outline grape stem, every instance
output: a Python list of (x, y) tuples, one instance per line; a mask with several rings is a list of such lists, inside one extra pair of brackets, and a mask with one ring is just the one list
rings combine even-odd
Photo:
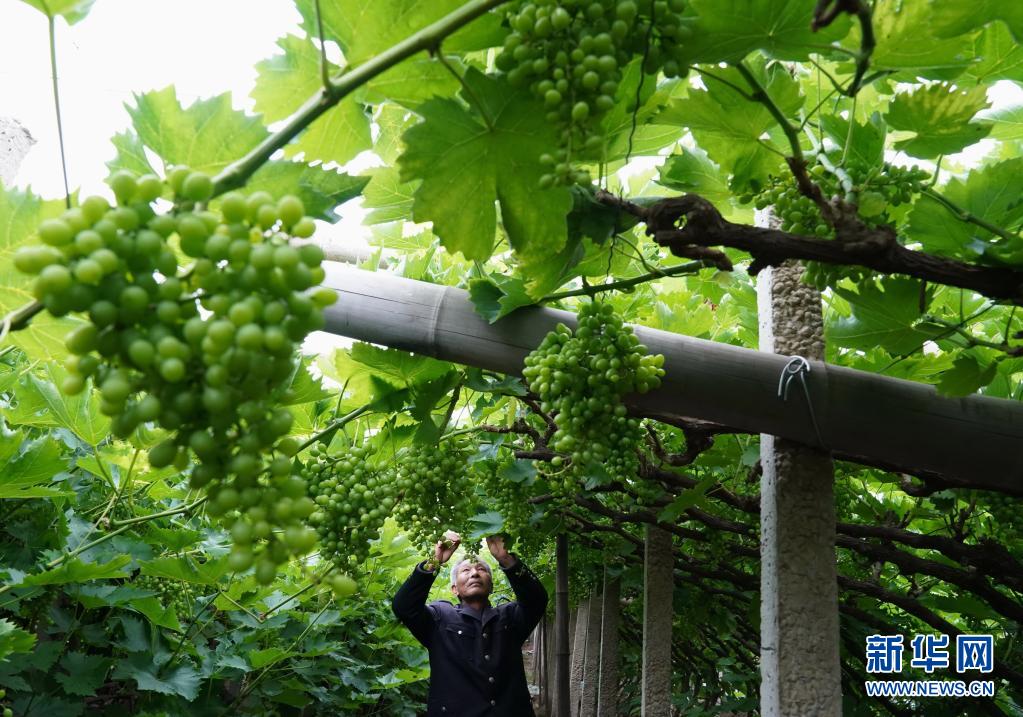
[(65, 205), (69, 210), (71, 207), (71, 196), (69, 186), (61, 110), (61, 106), (59, 93), (58, 68), (56, 52), (55, 17), (50, 12), (45, 1), (42, 1), (48, 18), (48, 31), (53, 95), (60, 153), (63, 182), (65, 194)]
[(602, 292), (615, 291), (627, 289), (652, 280), (675, 276), (693, 274), (709, 265), (703, 261), (696, 261), (670, 267), (660, 270), (625, 279), (618, 280), (608, 283), (596, 285), (587, 285), (579, 289), (563, 291), (546, 296), (540, 299), (538, 303), (544, 303), (577, 296), (594, 296)]

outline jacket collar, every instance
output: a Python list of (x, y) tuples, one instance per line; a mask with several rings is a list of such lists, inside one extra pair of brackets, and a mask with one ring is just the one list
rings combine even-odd
[(461, 601), (454, 607), (463, 615), (468, 616), (481, 622), (485, 626), (489, 621), (498, 616), (498, 611), (492, 606), (486, 605), (481, 613), (472, 607), (465, 605)]

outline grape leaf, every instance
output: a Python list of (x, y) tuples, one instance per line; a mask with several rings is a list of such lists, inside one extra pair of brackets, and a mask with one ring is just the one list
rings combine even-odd
[(307, 215), (334, 223), (339, 217), (335, 210), (337, 206), (359, 195), (368, 182), (367, 178), (349, 175), (319, 166), (312, 166), (296, 161), (270, 161), (263, 165), (247, 182), (241, 191), (246, 194), (261, 190), (267, 191), (273, 196), (282, 196), (286, 194), (294, 194), (302, 199)]
[(0, 436), (0, 499), (42, 497), (55, 497), (73, 495), (72, 491), (49, 485), (54, 476), (67, 469), (67, 461), (63, 455), (59, 443), (49, 437), (41, 437), (28, 443), (19, 451), (23, 438), (19, 431)]
[(507, 275), (496, 274), (486, 278), (477, 278), (470, 281), (469, 286), (469, 297), (475, 308), (476, 312), (492, 324), (502, 317), (523, 306), (531, 305), (535, 302), (526, 292), (524, 282), (518, 277)]
[(951, 37), (967, 34), (972, 30), (994, 21), (1003, 21), (1018, 42), (1023, 42), (1023, 4), (1001, 0), (972, 0), (968, 3), (957, 0), (931, 0), (928, 10), (936, 34), (940, 37)]
[(842, 347), (867, 350), (879, 346), (894, 355), (912, 352), (920, 348), (926, 340), (931, 339), (941, 333), (940, 327), (926, 325), (919, 327), (914, 324), (922, 315), (919, 304), (920, 282), (915, 279), (897, 277), (884, 279), (879, 282), (860, 283), (856, 291), (837, 286), (833, 291), (849, 303), (850, 315), (839, 319), (826, 327), (827, 341)]
[(915, 132), (915, 137), (895, 142), (895, 147), (913, 156), (921, 158), (934, 158), (944, 154), (953, 154), (975, 143), (987, 135), (991, 128), (991, 123), (983, 121), (971, 121), (976, 114), (989, 106), (986, 96), (986, 87), (979, 86), (968, 89), (955, 89), (947, 83), (916, 86), (911, 91), (897, 93), (889, 105), (886, 120), (893, 129)]
[[(975, 260), (980, 257), (991, 263), (1019, 263), (1023, 258), (1023, 240), (1007, 241), (978, 226), (957, 219), (953, 213), (930, 197), (923, 195), (916, 201), (908, 218), (908, 236), (913, 241), (920, 242), (925, 251), (968, 260)], [(967, 212), (998, 226), (1012, 228), (1023, 219), (1023, 205), (1020, 201), (1020, 178), (1023, 171), (1023, 158), (1015, 158), (970, 171), (965, 180), (953, 178), (941, 190), (942, 195)]]
[(989, 84), (1000, 79), (1009, 79), (1017, 82), (1023, 80), (1023, 46), (1014, 39), (1008, 29), (1001, 23), (988, 25), (975, 41), (973, 56), (977, 61), (969, 66), (960, 79), (960, 84), (967, 84), (962, 80), (968, 80), (978, 84)]
[(423, 179), (414, 196), (413, 220), (434, 222), (434, 231), (449, 252), (462, 252), (467, 259), (485, 260), (493, 252), (496, 228), (496, 203), (500, 204), (502, 220), (511, 244), (521, 261), (543, 260), (564, 247), (566, 238), (565, 218), (573, 203), (566, 188), (538, 189), (539, 180), (544, 171), (538, 156), (554, 147), (555, 139), (553, 126), (545, 121), (542, 109), (522, 92), (513, 90), (505, 81), (486, 76), (471, 67), (463, 77), (479, 107), (470, 109), (451, 99), (432, 99), (419, 108), (424, 121), (405, 132), (406, 151), (399, 159), (402, 181)]
[(451, 368), (451, 364), (425, 356), (416, 355), (397, 349), (382, 349), (367, 343), (357, 342), (351, 347), (350, 352), (352, 360), (369, 368), (377, 376), (406, 385), (434, 379), (446, 375)]
[[(35, 278), (17, 271), (13, 263), (13, 254), (23, 245), (39, 244), (34, 230), (42, 220), (59, 215), (64, 209), (63, 201), (53, 200), (47, 201), (30, 192), (7, 189), (0, 184), (0, 314), (4, 314), (30, 303), (34, 300), (31, 288)], [(68, 355), (64, 343), (64, 335), (81, 322), (71, 318), (54, 318), (47, 311), (34, 317), (28, 327), (11, 334), (11, 339), (33, 359), (59, 359)]]
[(786, 60), (805, 60), (811, 52), (818, 52), (820, 47), (842, 38), (848, 33), (851, 23), (847, 16), (841, 15), (831, 26), (814, 32), (812, 28), (814, 5), (800, 0), (692, 0), (690, 4), (697, 17), (691, 36), (683, 43), (687, 63), (737, 61), (759, 48), (772, 58)]
[(80, 21), (87, 16), (95, 0), (21, 0), (41, 12), (48, 17), (62, 16), (70, 26)]
[(64, 671), (55, 673), (55, 678), (61, 685), (67, 695), (84, 696), (92, 696), (100, 686), (104, 684), (108, 672), (112, 663), (110, 659), (95, 655), (89, 655), (81, 652), (71, 651), (64, 655), (60, 661), (60, 665)]
[(371, 210), (363, 220), (364, 224), (369, 225), (402, 220), (411, 214), (415, 191), (419, 183), (402, 182), (397, 169), (390, 167), (384, 167), (372, 171), (367, 185), (363, 193), (363, 206)]
[(102, 564), (94, 563), (87, 563), (76, 557), (66, 561), (58, 567), (24, 577), (19, 585), (28, 586), (54, 585), (83, 582), (90, 580), (96, 580), (129, 577), (128, 573), (122, 569), (132, 561), (131, 556), (123, 555)]
[(113, 676), (122, 679), (134, 679), (139, 690), (179, 696), (191, 701), (197, 696), (201, 680), (200, 675), (191, 665), (178, 663), (172, 667), (164, 669), (153, 663), (153, 655), (139, 654), (120, 660), (116, 665)]
[[(675, 122), (688, 126), (700, 147), (726, 173), (732, 175), (730, 183), (735, 190), (746, 189), (754, 179), (762, 181), (781, 165), (781, 156), (764, 145), (763, 136), (774, 133), (776, 143), (783, 142), (775, 120), (763, 105), (751, 101), (723, 82), (705, 77), (706, 91), (692, 90), (688, 97), (674, 101), (659, 121)], [(781, 65), (772, 65), (766, 68), (761, 65), (752, 68), (765, 90), (785, 115), (794, 115), (802, 105), (798, 84)], [(739, 87), (746, 85), (743, 79), (733, 68), (716, 72), (725, 80)]]
[(968, 35), (956, 35), (946, 39), (937, 37), (933, 32), (931, 9), (925, 2), (903, 2), (899, 0), (878, 0), (873, 11), (873, 24), (877, 44), (871, 58), (871, 68), (903, 70), (914, 80), (918, 77), (934, 79), (945, 79), (956, 76), (972, 62), (972, 38)]
[[(257, 80), (251, 95), (255, 102), (255, 108), (269, 122), (280, 120), (290, 115), (322, 88), (320, 52), (310, 41), (293, 35), (286, 35), (277, 42), (283, 52), (257, 64)], [(286, 154), (293, 155), (302, 152), (306, 161), (317, 160), (344, 164), (372, 145), (369, 118), (358, 103), (350, 95), (317, 118), (296, 140), (285, 148)], [(328, 72), (335, 75), (339, 68), (328, 63)]]
[(985, 113), (984, 118), (993, 122), (991, 137), (1002, 140), (1016, 140), (1023, 139), (1023, 105), (1009, 106)]
[(110, 420), (99, 411), (99, 396), (88, 389), (77, 395), (71, 396), (62, 393), (57, 387), (67, 375), (67, 370), (55, 363), (47, 363), (40, 367), (37, 372), (29, 374), (20, 382), (19, 403), (8, 411), (8, 420), (16, 424), (66, 428), (87, 444), (95, 446), (108, 436)]
[(135, 106), (125, 105), (139, 141), (163, 159), (165, 164), (186, 165), (195, 170), (213, 174), (244, 155), (269, 134), (258, 118), (232, 108), (230, 93), (225, 93), (212, 98), (197, 101), (186, 108), (180, 104), (173, 85), (163, 89), (135, 95)]
[[(462, 6), (465, 0), (336, 0), (321, 4), (322, 20), (326, 38), (339, 43), (349, 64), (357, 65), (373, 57)], [(501, 43), (506, 33), (501, 27), (502, 15), (491, 13), (481, 17), (444, 39), (443, 48), (448, 51), (461, 52), (484, 49)], [(310, 36), (317, 36), (316, 6), (313, 0), (297, 0), (296, 4), (304, 20), (304, 26)]]
[(997, 368), (997, 362), (983, 363), (973, 355), (964, 353), (959, 355), (954, 361), (952, 368), (942, 373), (937, 384), (938, 391), (943, 395), (957, 397), (966, 396), (974, 393), (991, 382), (995, 375)]
[(887, 127), (880, 113), (874, 112), (865, 124), (853, 120), (850, 128), (850, 121), (838, 115), (822, 115), (821, 125), (825, 135), (831, 139), (840, 147), (847, 158), (863, 163), (868, 168), (879, 167), (883, 164)]
[(36, 640), (34, 635), (19, 628), (11, 622), (4, 618), (0, 618), (0, 662), (4, 661), (9, 655), (16, 653), (31, 652)]
[(667, 188), (688, 193), (695, 193), (707, 199), (720, 208), (727, 207), (733, 196), (720, 169), (702, 149), (696, 148), (691, 149), (685, 148), (680, 152), (669, 156), (659, 170), (658, 183)]
[(211, 559), (203, 563), (180, 557), (172, 557), (168, 556), (142, 562), (140, 564), (142, 574), (179, 581), (203, 585), (215, 585), (219, 579), (228, 572), (226, 559)]

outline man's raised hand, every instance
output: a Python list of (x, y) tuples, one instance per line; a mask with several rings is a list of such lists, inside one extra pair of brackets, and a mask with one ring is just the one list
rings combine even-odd
[(435, 559), (439, 565), (443, 565), (449, 560), (460, 544), (461, 538), (459, 534), (453, 531), (449, 530), (444, 534), (444, 539), (436, 543), (435, 550)]
[(516, 560), (508, 551), (505, 547), (503, 536), (497, 535), (486, 537), (488, 548), (493, 556), (503, 568), (508, 568), (512, 566)]

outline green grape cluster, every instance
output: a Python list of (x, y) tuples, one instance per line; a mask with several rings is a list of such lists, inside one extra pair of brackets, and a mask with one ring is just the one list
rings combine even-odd
[(500, 513), (504, 523), (504, 532), (519, 541), (531, 533), (531, 521), (533, 510), (528, 502), (529, 492), (528, 488), (524, 483), (511, 480), (503, 470), (507, 464), (493, 463), (477, 471), (479, 482), (487, 499), (486, 504), (488, 509)]
[[(841, 173), (834, 172), (822, 165), (815, 165), (810, 173), (826, 198), (841, 199), (856, 206), (860, 217), (867, 225), (878, 226), (892, 222), (888, 209), (908, 203), (920, 192), (929, 176), (927, 172), (915, 166), (907, 168), (887, 164), (879, 168), (859, 160), (851, 160), (842, 167)], [(761, 194), (745, 198), (754, 202), (758, 210), (772, 206), (783, 231), (822, 238), (835, 238), (834, 230), (825, 220), (815, 202), (800, 192), (792, 176), (773, 178), (771, 183)], [(871, 270), (863, 267), (838, 265), (807, 261), (803, 281), (820, 289), (833, 285), (843, 278), (859, 281), (871, 275)]]
[[(429, 549), (449, 529), (464, 535), (469, 533), (469, 519), (474, 513), (474, 483), (468, 463), (468, 449), (456, 439), (448, 439), (435, 444), (416, 444), (399, 453), (395, 484), (401, 494), (394, 513), (395, 520), (406, 532), (414, 546)], [(467, 552), (472, 547), (466, 543)]]
[[(165, 183), (153, 175), (114, 174), (109, 182), (118, 204), (112, 208), (103, 197), (90, 197), (58, 218), (46, 220), (37, 228), (41, 244), (21, 248), (13, 258), (18, 269), (36, 275), (34, 294), (53, 315), (84, 312), (89, 320), (68, 334), (67, 346), (75, 357), (61, 389), (70, 395), (82, 391), (91, 377), (101, 394), (100, 410), (111, 417), (111, 433), (125, 439), (141, 424), (153, 423), (171, 434), (148, 451), (149, 463), (157, 468), (173, 465), (184, 472), (198, 458), (190, 476), (191, 486), (208, 492), (207, 513), (222, 517), (236, 543), (231, 567), (242, 571), (258, 560), (256, 576), (263, 585), (273, 580), (277, 565), (314, 547), (316, 535), (301, 524), (315, 508), (300, 480), (290, 476), (295, 440), (286, 437), (292, 425), (292, 414), (280, 405), (295, 370), (295, 349), (310, 331), (323, 327), (322, 309), (336, 299), (333, 291), (317, 287), (324, 277), (322, 250), (313, 245), (291, 246), (290, 238), (311, 236), (314, 226), (298, 197), (286, 196), (277, 201), (265, 192), (226, 194), (211, 208), (213, 184), (209, 176), (177, 167)], [(172, 211), (158, 215), (151, 204), (167, 195), (175, 201)]]
[(622, 397), (631, 392), (644, 393), (658, 386), (663, 375), (663, 355), (647, 355), (647, 349), (609, 305), (593, 301), (583, 305), (578, 317), (578, 327), (575, 333), (562, 324), (548, 334), (538, 347), (526, 357), (523, 374), (532, 390), (540, 396), (542, 410), (554, 414), (557, 427), (549, 446), (560, 454), (551, 461), (557, 472), (549, 477), (553, 489), (563, 498), (571, 498), (579, 489), (586, 475), (598, 465), (612, 478), (627, 482), (635, 481), (639, 466), (637, 447), (644, 438), (640, 420), (628, 417)]
[[(13, 717), (13, 710), (9, 707), (4, 706), (1, 713), (3, 717)], [(6, 699), (6, 690), (0, 687), (0, 700)]]
[(985, 495), (982, 504), (992, 517), (999, 528), (1015, 533), (1020, 522), (1021, 509), (1023, 509), (1023, 499), (1005, 494), (991, 491)]
[(192, 583), (140, 574), (132, 581), (135, 588), (154, 592), (164, 606), (172, 608), (178, 617), (190, 615), (192, 611), (192, 606), (196, 599), (201, 597), (201, 593)]
[(331, 560), (340, 567), (352, 570), (368, 557), (370, 541), (378, 536), (380, 528), (395, 506), (397, 498), (397, 491), (393, 475), (370, 465), (372, 450), (366, 446), (353, 446), (338, 456), (330, 456), (319, 446), (313, 448), (301, 471), (311, 498), (318, 507), (310, 517), (310, 522), (318, 531), (322, 556)]
[(544, 155), (541, 159), (551, 170), (541, 178), (541, 186), (589, 182), (589, 174), (573, 165), (576, 158), (597, 157), (604, 141), (600, 131), (600, 120), (615, 104), (623, 68), (635, 57), (645, 57), (643, 69), (647, 74), (656, 74), (660, 69), (668, 78), (683, 76), (687, 73), (682, 45), (693, 32), (684, 16), (686, 0), (527, 0), (514, 4), (507, 17), (511, 30), (495, 63), (513, 86), (527, 86), (532, 94), (544, 103), (547, 110), (546, 120), (560, 128), (560, 147), (556, 155)]

